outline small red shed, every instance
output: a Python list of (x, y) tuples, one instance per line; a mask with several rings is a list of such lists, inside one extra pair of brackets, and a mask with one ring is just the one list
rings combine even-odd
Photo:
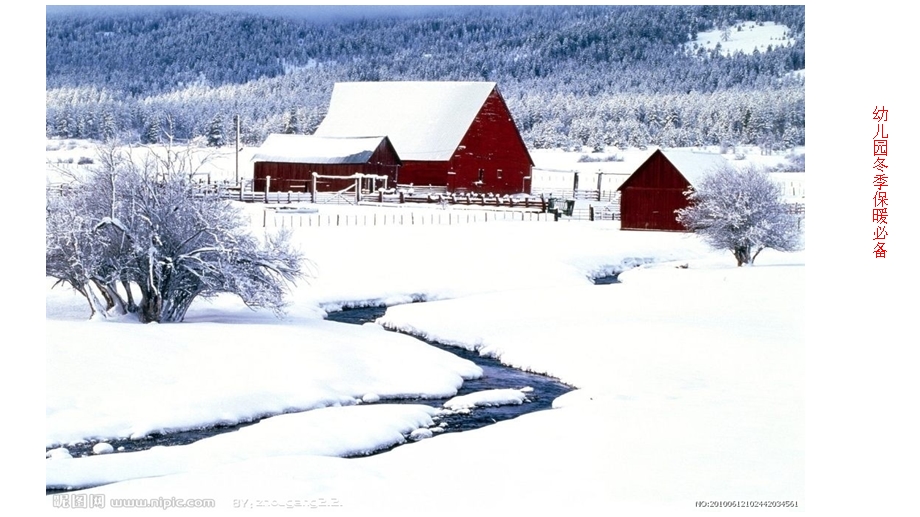
[(670, 151), (666, 153), (659, 149), (653, 152), (619, 187), (621, 228), (625, 230), (654, 230), (687, 231), (677, 220), (675, 211), (686, 207), (688, 202), (684, 193), (708, 173), (728, 165), (724, 157), (714, 153), (702, 153), (687, 151)]
[(357, 137), (374, 134), (388, 136), (402, 160), (397, 180), (398, 184), (430, 185), (444, 187), (451, 192), (472, 192), (508, 194), (530, 191), (533, 162), (508, 109), (494, 82), (338, 82), (334, 87), (327, 115), (315, 132), (320, 137)]
[(317, 191), (335, 191), (343, 189), (355, 183), (353, 178), (340, 180), (333, 177), (348, 177), (357, 174), (384, 176), (394, 186), (401, 161), (387, 137), (338, 138), (288, 134), (270, 134), (252, 159), (254, 163), (253, 190), (261, 192), (265, 190), (266, 178), (270, 176), (269, 192), (310, 192), (314, 172), (321, 176), (317, 181)]

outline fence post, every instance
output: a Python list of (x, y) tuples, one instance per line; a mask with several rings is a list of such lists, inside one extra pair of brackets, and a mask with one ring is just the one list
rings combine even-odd
[(355, 204), (359, 204), (361, 200), (361, 180), (362, 176), (360, 173), (356, 173), (355, 186)]
[(311, 174), (312, 179), (311, 182), (311, 198), (313, 203), (317, 203), (317, 172), (313, 171)]
[(595, 211), (593, 205), (589, 205), (589, 221), (594, 221), (595, 219)]

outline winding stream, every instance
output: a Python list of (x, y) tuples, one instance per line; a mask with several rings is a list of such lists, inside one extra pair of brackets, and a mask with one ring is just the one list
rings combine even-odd
[[(519, 370), (503, 365), (498, 361), (464, 349), (426, 341), (431, 345), (473, 362), (482, 368), (483, 374), (480, 379), (466, 380), (458, 391), (457, 396), (485, 390), (509, 388), (513, 389), (532, 388), (527, 393), (527, 399), (523, 404), (473, 408), (467, 412), (442, 414), (434, 418), (440, 432), (459, 432), (475, 429), (532, 412), (550, 408), (555, 398), (574, 389), (552, 378)], [(228, 432), (232, 432), (260, 421), (260, 419), (233, 425), (222, 425), (165, 434), (154, 434), (141, 439), (121, 439), (105, 440), (118, 452), (142, 451), (157, 446), (173, 446), (190, 444), (202, 439)], [(358, 325), (374, 321), (385, 314), (386, 307), (349, 308), (329, 314), (327, 320)], [(378, 404), (386, 403), (423, 404), (439, 408), (450, 398), (438, 399), (381, 399)], [(92, 448), (98, 441), (78, 444), (70, 444), (65, 447), (73, 457), (93, 455)]]
[[(555, 398), (573, 389), (557, 379), (516, 369), (502, 364), (494, 358), (480, 356), (478, 353), (454, 346), (448, 346), (426, 340), (420, 339), (430, 345), (475, 363), (483, 370), (483, 375), (479, 379), (465, 380), (457, 393), (458, 396), (485, 390), (532, 388), (527, 394), (527, 401), (519, 405), (511, 405), (473, 408), (468, 414), (451, 414), (439, 416), (436, 422), (443, 423), (444, 432), (455, 432), (475, 429), (532, 412), (551, 408)], [(361, 324), (374, 321), (385, 314), (387, 307), (370, 307), (347, 309), (329, 314), (327, 320), (344, 323)], [(443, 399), (423, 399), (382, 400), (381, 403), (403, 403), (424, 404), (440, 408), (449, 398)]]

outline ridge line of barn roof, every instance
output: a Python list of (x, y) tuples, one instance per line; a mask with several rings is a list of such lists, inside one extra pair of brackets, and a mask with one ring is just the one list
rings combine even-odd
[(335, 83), (326, 115), (314, 134), (346, 136), (360, 134), (365, 131), (384, 132), (403, 160), (442, 161), (449, 160), (487, 99), (498, 88), (494, 81), (353, 81)]

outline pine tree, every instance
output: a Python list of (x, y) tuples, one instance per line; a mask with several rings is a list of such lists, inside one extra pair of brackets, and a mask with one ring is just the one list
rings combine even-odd
[(222, 119), (220, 114), (218, 113), (213, 118), (210, 123), (207, 135), (207, 145), (211, 147), (220, 147), (225, 144), (224, 137), (224, 132)]
[(160, 142), (161, 138), (161, 129), (158, 117), (154, 116), (149, 121), (145, 129), (141, 139), (142, 143), (149, 144), (156, 144)]
[(101, 130), (101, 135), (104, 141), (112, 141), (117, 137), (118, 129), (114, 116), (110, 110), (105, 110), (102, 115)]
[(285, 115), (283, 127), (281, 132), (284, 134), (295, 134), (299, 133), (299, 126), (296, 108), (291, 107)]

